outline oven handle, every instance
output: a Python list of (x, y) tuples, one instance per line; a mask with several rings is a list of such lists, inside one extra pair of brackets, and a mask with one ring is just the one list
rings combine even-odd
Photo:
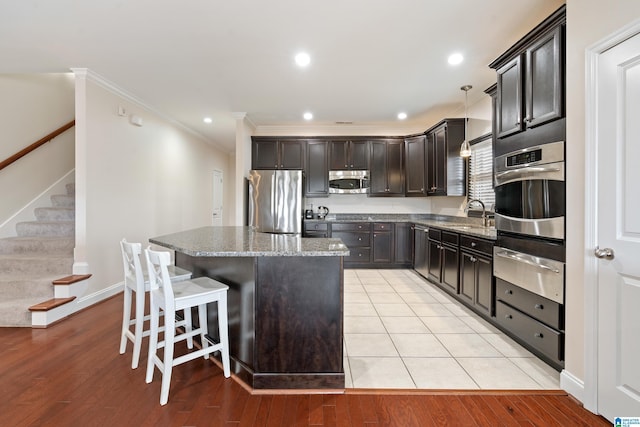
[(561, 170), (560, 168), (556, 167), (524, 167), (522, 168), (514, 169), (496, 173), (494, 177), (499, 178), (513, 174), (518, 174), (534, 172), (557, 172)]
[(553, 273), (560, 274), (560, 270), (549, 266), (545, 264), (534, 261), (528, 257), (521, 255), (516, 255), (503, 251), (501, 252), (497, 252), (496, 255), (501, 257), (506, 258), (512, 259), (526, 264), (553, 272)]

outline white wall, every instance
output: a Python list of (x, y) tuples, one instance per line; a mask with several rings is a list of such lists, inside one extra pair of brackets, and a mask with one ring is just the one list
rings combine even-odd
[(605, 2), (598, 0), (567, 0), (567, 7), (567, 142), (566, 146), (567, 156), (566, 168), (567, 196), (566, 236), (567, 242), (566, 281), (566, 370), (582, 381), (585, 377), (584, 351), (585, 347), (584, 332), (584, 254), (594, 249), (585, 247), (584, 236), (585, 219), (584, 214), (585, 191), (591, 191), (584, 186), (585, 164), (585, 49), (621, 27), (640, 18), (640, 2), (633, 0), (613, 0)]
[[(5, 159), (20, 151), (36, 141), (74, 119), (74, 89), (73, 74), (57, 74), (36, 74), (0, 75), (0, 117), (2, 117), (2, 143), (0, 143), (0, 161)], [(0, 206), (0, 225), (6, 221), (56, 181), (73, 169), (74, 157), (74, 131), (71, 129), (53, 140), (0, 171), (0, 192), (2, 199)], [(15, 228), (3, 234), (15, 235)]]
[[(214, 168), (223, 171), (225, 177), (231, 178), (234, 170), (229, 168), (229, 156), (213, 147), (180, 126), (152, 112), (106, 84), (104, 80), (92, 78), (90, 73), (85, 81), (78, 76), (79, 93), (85, 92), (85, 97), (77, 101), (79, 121), (84, 116), (84, 124), (79, 126), (77, 163), (76, 168), (78, 179), (84, 181), (77, 184), (77, 225), (76, 263), (93, 274), (87, 294), (95, 293), (122, 281), (122, 264), (118, 241), (123, 238), (148, 245), (148, 238), (212, 224), (212, 175)], [(129, 118), (133, 114), (143, 119), (143, 127), (132, 126)], [(129, 117), (118, 116), (118, 106), (124, 107)], [(225, 184), (225, 193), (232, 193), (232, 188)]]

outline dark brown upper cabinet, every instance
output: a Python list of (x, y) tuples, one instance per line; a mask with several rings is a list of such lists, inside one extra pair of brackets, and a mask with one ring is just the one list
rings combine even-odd
[(462, 196), (466, 194), (466, 164), (459, 154), (460, 146), (464, 139), (464, 119), (445, 119), (426, 132), (426, 191), (429, 196)]
[(519, 55), (497, 70), (497, 84), (498, 90), (497, 95), (499, 108), (497, 118), (498, 138), (503, 138), (518, 132), (522, 131), (522, 91), (523, 84), (522, 75), (522, 56)]
[(538, 126), (559, 118), (563, 116), (564, 91), (563, 78), (563, 55), (562, 28), (558, 27), (542, 37), (526, 50), (525, 59), (526, 68), (525, 79), (525, 123), (528, 128)]
[(371, 171), (369, 196), (404, 196), (404, 141), (400, 139), (382, 139), (370, 141), (370, 165)]
[(427, 196), (427, 175), (425, 151), (426, 135), (413, 136), (405, 139), (405, 155), (406, 159), (405, 174), (405, 187), (407, 196)]
[[(562, 6), (488, 66), (496, 70), (497, 76), (496, 105), (495, 116), (496, 140), (508, 139), (513, 143), (505, 150), (509, 151), (521, 148), (534, 140), (543, 143), (558, 140), (564, 140), (565, 130), (564, 120), (560, 123), (553, 123), (565, 117), (565, 45), (564, 34), (566, 19), (565, 6)], [(496, 154), (503, 154), (499, 142)]]
[(282, 140), (271, 138), (254, 137), (252, 140), (252, 169), (303, 169), (304, 163), (304, 152), (305, 144), (303, 140), (293, 139)]
[(310, 197), (328, 197), (329, 193), (328, 168), (329, 151), (328, 146), (328, 141), (322, 140), (308, 140), (306, 143), (306, 155), (304, 171), (305, 171), (305, 196)]
[(332, 140), (329, 144), (330, 161), (329, 166), (331, 170), (369, 170), (369, 157), (368, 141), (346, 140)]

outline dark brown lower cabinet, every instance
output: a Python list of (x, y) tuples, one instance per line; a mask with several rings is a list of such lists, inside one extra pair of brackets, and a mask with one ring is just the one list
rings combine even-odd
[(394, 242), (393, 223), (373, 223), (373, 256), (372, 263), (378, 263), (389, 264), (393, 262), (394, 258)]
[(350, 222), (348, 223), (332, 223), (331, 228), (331, 238), (340, 238), (350, 251), (350, 255), (344, 258), (344, 268), (367, 268), (371, 262), (371, 224), (367, 222)]
[(461, 251), (460, 258), (460, 296), (462, 300), (477, 310), (481, 311), (488, 316), (493, 315), (493, 274), (492, 259), (480, 255), (465, 251)]
[(495, 288), (493, 277), (493, 269), (492, 254), (493, 242), (468, 236), (460, 235), (460, 299), (476, 311), (488, 316), (492, 316), (495, 310), (494, 303)]
[(413, 228), (411, 223), (395, 223), (394, 238), (395, 245), (394, 252), (394, 263), (401, 266), (411, 267), (413, 260)]
[(428, 278), (446, 290), (454, 294), (458, 294), (459, 276), (459, 261), (458, 234), (437, 229), (429, 229), (428, 252)]

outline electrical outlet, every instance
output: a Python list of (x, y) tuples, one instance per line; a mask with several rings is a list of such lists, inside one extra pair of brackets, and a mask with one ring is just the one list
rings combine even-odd
[(118, 108), (118, 115), (121, 116), (126, 116), (127, 114), (126, 110), (125, 109), (122, 105), (119, 105)]

